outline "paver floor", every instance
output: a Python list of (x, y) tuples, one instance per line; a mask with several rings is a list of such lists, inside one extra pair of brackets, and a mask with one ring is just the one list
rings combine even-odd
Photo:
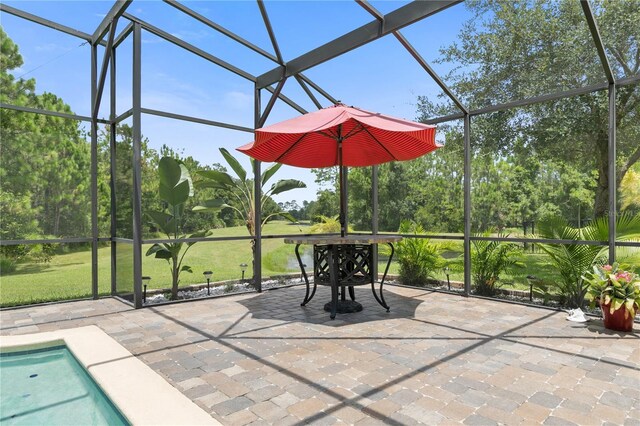
[(640, 425), (640, 337), (637, 333), (621, 334), (603, 330), (601, 321), (595, 320), (585, 325), (566, 321), (566, 313), (402, 287), (386, 287), (385, 294), (392, 312), (385, 312), (366, 289), (357, 289), (357, 295), (365, 309), (361, 313), (340, 315), (333, 322), (322, 308), (330, 296), (327, 288), (320, 288), (310, 305), (300, 307), (305, 289), (293, 287), (256, 294), (248, 294), (135, 310), (116, 300), (83, 301), (1, 311), (0, 335), (19, 334), (96, 324), (218, 420), (227, 425), (262, 424), (457, 424), (613, 424)]

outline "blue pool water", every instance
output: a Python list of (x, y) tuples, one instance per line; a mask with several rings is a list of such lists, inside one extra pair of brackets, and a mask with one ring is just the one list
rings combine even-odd
[(129, 425), (127, 421), (65, 346), (58, 346), (50, 348), (14, 353), (0, 353), (0, 423), (8, 425)]

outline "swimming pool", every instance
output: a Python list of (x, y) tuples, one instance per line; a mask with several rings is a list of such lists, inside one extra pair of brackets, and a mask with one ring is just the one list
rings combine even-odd
[[(138, 425), (165, 425), (169, 426), (186, 425), (221, 425), (215, 419), (165, 380), (102, 330), (94, 325), (82, 327), (19, 335), (0, 335), (0, 353), (13, 353), (30, 351), (47, 348), (65, 346), (83, 368), (105, 393), (130, 424)], [(6, 417), (5, 413), (0, 411), (0, 417)]]
[(0, 422), (7, 425), (32, 424), (63, 425), (129, 425), (129, 423), (78, 362), (65, 345), (26, 351), (0, 354)]

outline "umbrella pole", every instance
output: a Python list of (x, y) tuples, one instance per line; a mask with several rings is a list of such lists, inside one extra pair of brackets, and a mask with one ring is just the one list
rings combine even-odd
[(340, 213), (339, 218), (341, 230), (341, 237), (344, 237), (346, 233), (346, 199), (344, 189), (344, 183), (342, 151), (342, 139), (338, 139), (338, 147), (339, 181), (340, 209)]

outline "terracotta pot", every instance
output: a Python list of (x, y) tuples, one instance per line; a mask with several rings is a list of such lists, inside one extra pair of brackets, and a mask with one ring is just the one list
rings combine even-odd
[[(604, 319), (604, 324), (605, 328), (613, 330), (627, 332), (631, 332), (633, 328), (634, 317), (628, 314), (626, 320), (625, 317), (626, 308), (623, 306), (611, 314), (610, 311), (610, 304), (605, 305), (601, 304), (601, 308), (603, 313)], [(638, 308), (636, 305), (636, 309)]]

